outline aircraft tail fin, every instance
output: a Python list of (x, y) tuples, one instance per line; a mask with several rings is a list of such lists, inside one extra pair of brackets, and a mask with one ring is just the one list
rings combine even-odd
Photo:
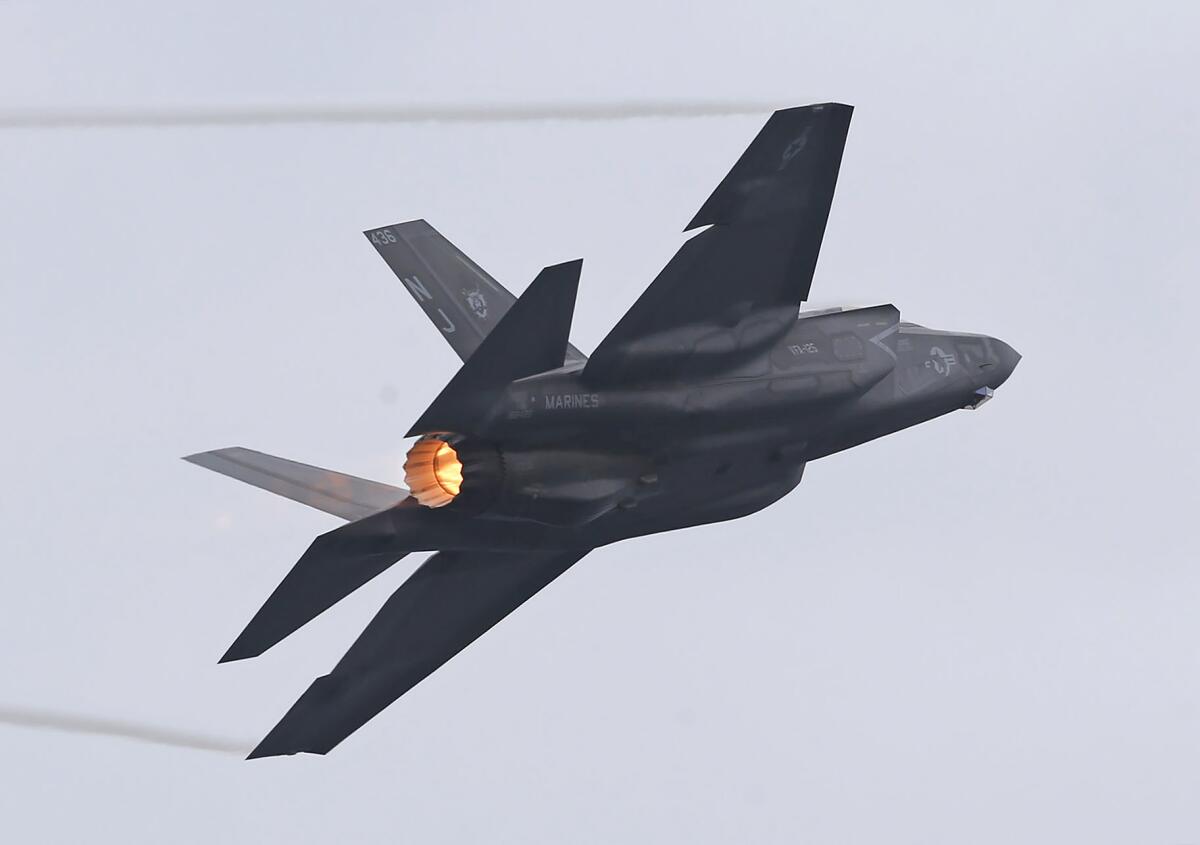
[(488, 335), (410, 430), (408, 436), (446, 430), (468, 432), (487, 407), (494, 391), (518, 379), (563, 366), (573, 314), (582, 261), (576, 260), (544, 268), (523, 294)]
[[(461, 359), (466, 362), (517, 300), (515, 296), (424, 220), (419, 219), (363, 232)], [(564, 361), (582, 361), (587, 358), (568, 343)]]

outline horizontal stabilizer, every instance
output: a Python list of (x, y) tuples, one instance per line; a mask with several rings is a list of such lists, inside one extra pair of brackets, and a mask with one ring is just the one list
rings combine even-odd
[[(385, 570), (405, 555), (394, 542), (392, 513), (384, 511), (340, 527), (317, 538), (271, 595), (221, 659), (221, 663), (258, 656)], [(402, 509), (424, 510), (411, 498), (401, 505)]]
[[(509, 291), (424, 220), (414, 220), (363, 232), (460, 358), (466, 362), (517, 300)], [(583, 361), (586, 357), (568, 344), (565, 357), (567, 361)]]
[(408, 498), (409, 492), (405, 489), (276, 457), (241, 447), (232, 447), (186, 456), (184, 460), (347, 520), (356, 520), (391, 507)]
[(518, 379), (562, 367), (573, 315), (582, 262), (577, 260), (545, 268), (541, 272), (408, 432), (409, 436), (436, 431), (470, 432), (474, 423), (486, 413), (497, 391)]
[(573, 565), (587, 551), (511, 552), (474, 551), (470, 552), (441, 552), (431, 557), (396, 591), (330, 674), (317, 679), (249, 756), (253, 758), (306, 752), (325, 754)]

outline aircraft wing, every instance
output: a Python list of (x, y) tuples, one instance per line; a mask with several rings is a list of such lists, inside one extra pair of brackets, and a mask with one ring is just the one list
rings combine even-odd
[[(384, 571), (408, 553), (392, 542), (393, 513), (383, 511), (318, 536), (265, 602), (219, 661), (223, 663), (258, 656), (282, 640)], [(421, 508), (414, 499), (406, 499), (399, 507), (410, 510)]]
[(726, 371), (776, 340), (794, 323), (801, 301), (807, 300), (833, 196), (853, 108), (833, 103), (776, 111), (687, 227), (711, 226), (687, 241), (591, 356), (583, 372), (595, 384), (661, 380)]
[(347, 520), (358, 520), (396, 505), (409, 497), (409, 490), (288, 460), (241, 447), (231, 447), (186, 456), (184, 460)]
[(586, 554), (586, 550), (507, 552), (482, 551), (440, 552), (429, 558), (391, 597), (330, 674), (317, 679), (248, 757), (252, 758), (307, 752), (325, 754), (556, 578)]

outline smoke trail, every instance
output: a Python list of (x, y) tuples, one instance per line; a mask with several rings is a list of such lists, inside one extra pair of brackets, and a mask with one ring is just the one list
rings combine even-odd
[(659, 101), (491, 106), (485, 105), (379, 106), (235, 106), (177, 109), (31, 109), (0, 112), (0, 128), (54, 129), (67, 128), (140, 128), (316, 124), (425, 123), (486, 123), (540, 121), (607, 121), (646, 118), (686, 118), (769, 113), (775, 106), (760, 102), (736, 101), (697, 102)]
[(75, 714), (0, 706), (0, 723), (22, 727), (80, 734), (108, 736), (149, 743), (227, 754), (246, 755), (254, 743), (142, 724)]

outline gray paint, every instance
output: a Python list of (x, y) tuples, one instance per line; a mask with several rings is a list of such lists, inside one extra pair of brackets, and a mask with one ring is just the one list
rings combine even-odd
[[(14, 2), (0, 5), (4, 103), (19, 107), (250, 101), (508, 102), (685, 95), (793, 102), (838, 97), (860, 106), (812, 304), (901, 302), (918, 321), (1002, 334), (1027, 357), (995, 402), (813, 464), (789, 500), (744, 521), (600, 550), (405, 699), (403, 713), (324, 758), (239, 763), (236, 759), (105, 739), (4, 727), (0, 806), (11, 836), (37, 840), (226, 841), (370, 839), (404, 830), (430, 841), (593, 841), (1185, 842), (1195, 837), (1198, 574), (1193, 561), (1196, 393), (1180, 386), (1197, 308), (1196, 9), (1186, 4), (979, 7), (752, 4), (695, 15), (691, 7), (613, 4), (584, 16), (560, 3), (515, 18), (510, 8), (358, 8), (341, 17), (305, 7), (57, 7)], [(213, 663), (305, 544), (338, 521), (188, 467), (176, 458), (199, 445), (241, 442), (398, 484), (401, 435), (456, 362), (356, 233), (365, 224), (426, 214), (515, 292), (545, 264), (587, 255), (574, 338), (590, 351), (675, 250), (669, 237), (762, 122), (758, 117), (617, 124), (0, 133), (3, 170), (0, 343), (6, 413), (0, 512), (4, 702), (251, 739), (269, 727), (315, 674), (333, 664), (419, 558), (387, 574), (253, 666)], [(1018, 437), (1019, 457), (988, 447)], [(64, 221), (84, 221), (58, 246)], [(555, 179), (526, 176), (550, 162)]]
[(1021, 356), (1000, 340), (902, 325), (894, 306), (829, 311), (798, 319), (800, 301), (808, 298), (853, 109), (837, 103), (776, 111), (688, 227), (712, 226), (686, 244), (587, 360), (568, 342), (582, 262), (546, 267), (518, 300), (422, 220), (365, 232), (463, 364), (408, 432), (452, 445), (463, 479), (452, 500), (434, 509), (416, 496), (397, 502), (395, 489), (383, 485), (381, 506), (362, 518), (345, 507), (377, 493), (363, 480), (233, 448), (188, 457), (189, 461), (354, 521), (317, 539), (222, 658), (222, 662), (258, 656), (412, 551), (437, 551), (397, 591), (331, 673), (318, 678), (249, 757), (327, 753), (596, 547), (661, 532), (739, 518), (771, 505), (799, 484), (807, 463), (962, 408), (977, 408), (1009, 378)]

